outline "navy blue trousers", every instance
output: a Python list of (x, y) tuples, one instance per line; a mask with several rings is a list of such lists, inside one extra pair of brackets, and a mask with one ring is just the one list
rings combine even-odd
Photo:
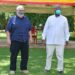
[(23, 70), (27, 70), (27, 66), (29, 53), (29, 45), (27, 40), (27, 42), (23, 42), (13, 41), (11, 42), (10, 51), (10, 70), (14, 70), (15, 72), (16, 68), (17, 58), (19, 51), (21, 51), (21, 58), (20, 69)]

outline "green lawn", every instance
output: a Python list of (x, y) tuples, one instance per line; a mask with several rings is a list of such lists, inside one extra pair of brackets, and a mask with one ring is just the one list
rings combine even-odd
[[(53, 64), (52, 62), (52, 68), (50, 72), (49, 73), (45, 73), (44, 71), (45, 61), (46, 56), (45, 58), (46, 55), (45, 52), (45, 49), (42, 48), (38, 49), (40, 48), (35, 49), (37, 48), (33, 49), (35, 48), (31, 49), (30, 48), (29, 59), (28, 68), (30, 72), (28, 75), (58, 75), (57, 71), (56, 70), (56, 58), (54, 54), (53, 61), (52, 60)], [(75, 50), (73, 49), (67, 49), (69, 50), (65, 49), (65, 56), (63, 57), (65, 57), (64, 61), (65, 65), (65, 69), (64, 70), (65, 74), (63, 75), (75, 75)], [(7, 48), (0, 48), (0, 75), (8, 75), (9, 71), (9, 55), (10, 57), (9, 49)], [(20, 52), (18, 56), (17, 66), (17, 70), (16, 75), (22, 75), (20, 72), (19, 66), (20, 62)]]

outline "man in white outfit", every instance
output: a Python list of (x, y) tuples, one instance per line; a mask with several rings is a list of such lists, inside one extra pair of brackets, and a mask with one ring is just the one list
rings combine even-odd
[(46, 21), (42, 35), (42, 39), (45, 43), (46, 41), (46, 54), (47, 52), (46, 62), (45, 71), (49, 71), (51, 68), (51, 63), (53, 54), (55, 49), (56, 49), (56, 56), (58, 61), (57, 66), (57, 70), (59, 73), (63, 73), (64, 69), (63, 61), (64, 57), (64, 49), (65, 45), (69, 44), (68, 43), (70, 34), (69, 33), (69, 28), (67, 18), (62, 15), (61, 16), (61, 11), (60, 6), (55, 8), (55, 12), (54, 15), (48, 17), (47, 21)]

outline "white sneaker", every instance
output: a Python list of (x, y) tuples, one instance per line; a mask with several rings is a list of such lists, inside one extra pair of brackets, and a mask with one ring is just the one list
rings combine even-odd
[(27, 70), (21, 70), (22, 73), (27, 74), (30, 72)]
[(14, 75), (15, 73), (15, 71), (10, 71), (9, 73), (10, 75)]

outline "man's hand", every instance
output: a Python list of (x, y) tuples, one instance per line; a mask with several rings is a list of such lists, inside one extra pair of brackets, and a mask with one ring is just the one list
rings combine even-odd
[(8, 31), (6, 32), (7, 36), (7, 41), (6, 39), (8, 47), (10, 47), (11, 43), (10, 36), (10, 32)]
[(33, 42), (32, 36), (29, 40), (29, 43), (32, 44)]
[(9, 39), (7, 39), (7, 44), (9, 48), (11, 44), (11, 40)]
[(68, 46), (69, 42), (67, 40), (65, 46)]
[(31, 45), (33, 42), (32, 34), (30, 30), (29, 33), (29, 37), (30, 35), (29, 42)]
[(47, 44), (46, 43), (46, 40), (42, 40), (43, 45)]

